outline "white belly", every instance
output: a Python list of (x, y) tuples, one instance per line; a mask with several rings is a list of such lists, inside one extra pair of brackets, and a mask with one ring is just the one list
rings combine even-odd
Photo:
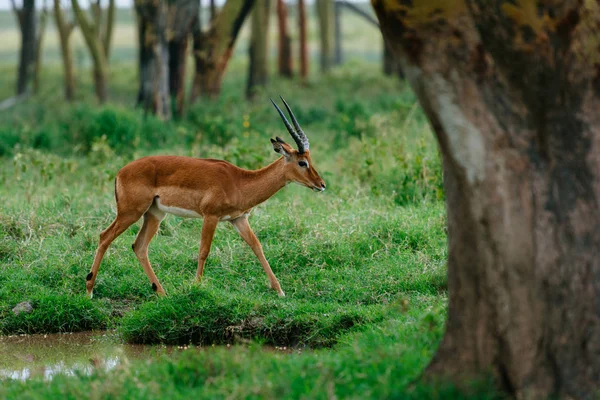
[(202, 216), (195, 211), (177, 207), (162, 205), (159, 198), (157, 198), (155, 202), (155, 207), (161, 212), (175, 215), (180, 217), (189, 218), (202, 218)]

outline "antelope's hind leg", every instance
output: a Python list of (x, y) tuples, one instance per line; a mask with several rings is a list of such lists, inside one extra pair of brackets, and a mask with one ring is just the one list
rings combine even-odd
[(148, 247), (150, 242), (157, 232), (161, 222), (166, 215), (153, 206), (144, 214), (144, 220), (143, 225), (137, 236), (132, 248), (150, 281), (152, 285), (152, 289), (159, 295), (165, 295), (165, 292), (154, 272), (149, 261), (148, 254)]

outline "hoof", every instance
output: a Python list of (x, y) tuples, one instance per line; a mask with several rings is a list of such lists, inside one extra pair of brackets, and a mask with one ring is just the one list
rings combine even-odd
[(284, 297), (286, 296), (284, 292), (280, 290), (278, 293), (279, 298), (280, 297)]
[(89, 290), (88, 292), (87, 290), (86, 296), (88, 299), (92, 299), (93, 297), (93, 290)]

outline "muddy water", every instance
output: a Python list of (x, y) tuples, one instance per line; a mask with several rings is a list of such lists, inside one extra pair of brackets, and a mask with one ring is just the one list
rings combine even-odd
[(106, 332), (85, 332), (81, 333), (42, 335), (0, 336), (0, 379), (5, 378), (24, 380), (36, 377), (50, 379), (57, 374), (73, 375), (77, 372), (89, 375), (95, 368), (109, 370), (122, 363), (126, 363), (130, 360), (151, 358), (178, 350), (175, 346), (151, 346), (123, 344), (114, 333)]

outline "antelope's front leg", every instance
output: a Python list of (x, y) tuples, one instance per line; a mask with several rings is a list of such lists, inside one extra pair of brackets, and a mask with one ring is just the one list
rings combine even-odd
[(243, 216), (231, 221), (234, 226), (240, 235), (252, 249), (255, 254), (258, 258), (270, 282), (271, 288), (278, 292), (278, 296), (284, 297), (285, 293), (281, 289), (280, 285), (264, 255), (262, 247), (257, 237), (256, 237), (249, 224), (246, 216)]
[(211, 245), (214, 235), (215, 230), (217, 226), (219, 219), (218, 217), (206, 216), (203, 221), (201, 237), (199, 253), (198, 266), (196, 277), (196, 282), (199, 282), (201, 280), (203, 273), (205, 261), (209, 254)]

